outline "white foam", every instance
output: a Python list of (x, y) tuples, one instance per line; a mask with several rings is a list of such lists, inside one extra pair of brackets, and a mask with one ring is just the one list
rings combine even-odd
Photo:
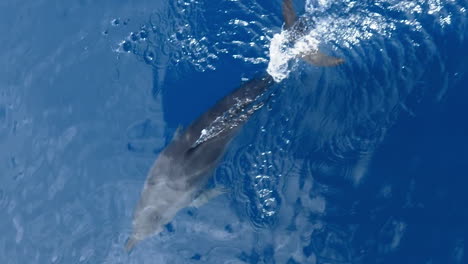
[(293, 58), (292, 54), (288, 53), (288, 50), (285, 45), (286, 41), (285, 33), (281, 31), (281, 34), (275, 34), (272, 39), (270, 45), (269, 51), (270, 55), (269, 54), (270, 59), (267, 70), (268, 74), (270, 74), (276, 82), (280, 82), (284, 79), (289, 75), (289, 71), (288, 66), (289, 60)]
[(293, 43), (290, 42), (292, 32), (284, 31), (279, 34), (275, 34), (271, 40), (269, 52), (270, 52), (270, 60), (268, 66), (267, 71), (273, 78), (276, 82), (280, 82), (286, 78), (287, 78), (291, 70), (289, 66), (290, 61), (300, 57), (306, 54), (310, 54), (318, 51), (319, 42), (312, 33), (299, 38)]
[[(284, 31), (274, 35), (270, 42), (269, 53), (270, 59), (267, 70), (277, 83), (288, 77), (291, 71), (291, 61), (306, 53), (310, 53), (318, 50), (318, 46), (322, 43), (329, 48), (330, 43), (336, 46), (350, 49), (364, 41), (377, 37), (391, 37), (392, 33), (399, 27), (405, 27), (416, 32), (422, 30), (422, 26), (417, 19), (416, 15), (427, 14), (437, 16), (439, 24), (444, 27), (452, 23), (450, 14), (441, 15), (448, 2), (455, 2), (451, 0), (444, 1), (438, 0), (418, 0), (414, 1), (378, 0), (374, 2), (376, 12), (369, 10), (368, 4), (362, 4), (354, 0), (307, 0), (305, 6), (306, 16), (312, 17), (314, 25), (312, 30), (296, 40), (296, 44), (290, 42), (292, 32)], [(403, 18), (392, 18), (380, 13), (384, 10), (390, 10), (402, 13)], [(332, 8), (336, 5), (341, 6), (340, 14), (336, 14)], [(462, 14), (466, 9), (460, 9)]]

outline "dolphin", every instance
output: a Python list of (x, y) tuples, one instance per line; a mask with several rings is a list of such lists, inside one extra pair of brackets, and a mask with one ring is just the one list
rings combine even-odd
[[(261, 76), (248, 81), (216, 103), (213, 107), (199, 117), (184, 130), (179, 127), (171, 141), (163, 151), (159, 154), (149, 172), (142, 191), (140, 199), (135, 209), (132, 223), (133, 229), (125, 245), (125, 249), (130, 252), (137, 243), (162, 231), (165, 225), (169, 223), (181, 209), (190, 206), (200, 206), (206, 201), (222, 193), (221, 189), (204, 189), (219, 161), (223, 156), (229, 144), (241, 128), (249, 119), (263, 104), (259, 98), (275, 84), (272, 76), (265, 72)], [(305, 22), (296, 17), (291, 0), (283, 0), (283, 13), (285, 21), (285, 30), (291, 30), (296, 35), (305, 35)], [(343, 59), (331, 57), (316, 51), (312, 54), (303, 54), (300, 58), (319, 66), (334, 66), (342, 63)]]

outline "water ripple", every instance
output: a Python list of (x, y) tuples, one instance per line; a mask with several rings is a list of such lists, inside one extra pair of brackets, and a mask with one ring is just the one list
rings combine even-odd
[[(342, 1), (315, 1), (311, 0), (306, 2), (306, 14), (302, 17), (308, 19), (306, 23), (310, 25), (312, 30), (299, 38), (293, 46), (288, 45), (292, 31), (284, 31), (274, 35), (270, 48), (270, 60), (267, 71), (274, 77), (276, 81), (280, 81), (287, 77), (292, 70), (289, 61), (297, 58), (297, 54), (301, 54), (306, 50), (315, 52), (321, 47), (330, 46), (331, 50), (339, 51), (344, 48), (349, 49), (354, 49), (363, 43), (379, 41), (381, 39), (391, 39), (393, 35), (400, 31), (408, 30), (410, 32), (419, 33), (419, 35), (406, 33), (413, 46), (420, 46), (418, 40), (421, 35), (426, 37), (424, 25), (425, 15), (435, 16), (435, 20), (442, 28), (452, 24), (451, 17), (453, 13), (464, 13), (464, 9), (458, 6), (455, 1), (422, 0), (416, 1), (389, 1), (385, 0), (375, 1), (371, 9), (367, 3), (350, 0)], [(388, 10), (394, 12), (389, 15)]]

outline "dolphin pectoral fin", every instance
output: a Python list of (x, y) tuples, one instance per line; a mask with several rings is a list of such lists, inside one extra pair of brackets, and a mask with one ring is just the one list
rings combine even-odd
[(207, 202), (212, 199), (222, 194), (223, 194), (227, 193), (227, 189), (221, 187), (217, 187), (217, 188), (206, 190), (201, 193), (197, 196), (195, 200), (194, 199), (190, 205), (191, 206), (197, 208), (201, 207), (202, 206)]
[(127, 241), (125, 245), (125, 249), (127, 253), (131, 253), (131, 252), (136, 244), (140, 241), (138, 240), (133, 237), (129, 237), (127, 240)]
[(313, 54), (309, 54), (302, 56), (302, 59), (311, 64), (318, 66), (327, 67), (340, 65), (340, 64), (344, 63), (344, 59), (327, 55), (319, 51)]
[(173, 136), (173, 140), (179, 138), (182, 133), (183, 129), (183, 126), (181, 125), (179, 125), (175, 131)]
[(289, 28), (296, 22), (297, 18), (294, 8), (292, 0), (284, 0), (283, 3), (282, 10), (285, 23), (285, 29), (287, 29)]

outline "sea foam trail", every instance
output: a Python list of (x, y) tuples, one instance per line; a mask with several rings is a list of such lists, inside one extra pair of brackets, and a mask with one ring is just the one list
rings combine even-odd
[[(311, 28), (310, 32), (301, 33), (305, 35), (295, 39), (294, 43), (290, 42), (292, 32), (283, 30), (272, 37), (269, 48), (269, 60), (267, 71), (278, 83), (288, 77), (292, 69), (293, 62), (298, 61), (301, 54), (317, 52), (319, 48), (323, 48), (334, 53), (340, 49), (351, 49), (361, 44), (361, 42), (373, 39), (391, 38), (396, 30), (406, 30), (414, 32), (424, 32), (420, 19), (421, 16), (433, 16), (437, 18), (436, 22), (443, 28), (451, 23), (452, 12), (466, 13), (466, 8), (456, 5), (455, 1), (427, 0), (405, 1), (382, 0), (373, 2), (372, 9), (366, 3), (350, 0), (337, 1), (333, 0), (307, 0), (305, 6), (305, 13), (302, 17), (306, 17), (307, 28)], [(395, 14), (395, 16), (388, 16), (389, 11)], [(413, 43), (414, 47), (418, 45), (417, 41)]]

